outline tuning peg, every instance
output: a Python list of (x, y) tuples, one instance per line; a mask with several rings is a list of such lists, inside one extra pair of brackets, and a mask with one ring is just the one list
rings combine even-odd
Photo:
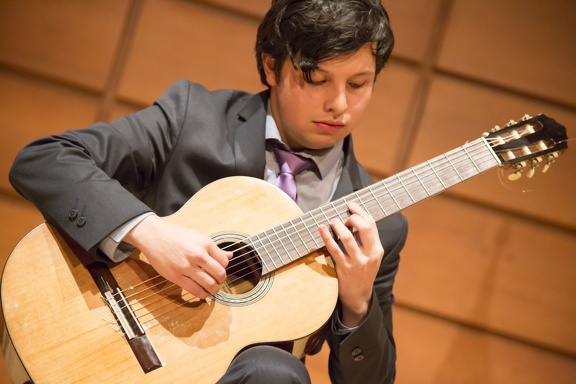
[(535, 171), (541, 160), (541, 159), (539, 156), (538, 158), (532, 159), (530, 161), (530, 167), (526, 175), (528, 178), (532, 178), (534, 176), (535, 172)]
[(506, 127), (512, 126), (513, 125), (518, 123), (514, 120), (510, 120), (506, 125)]
[(546, 173), (552, 163), (554, 163), (559, 155), (558, 151), (550, 153), (546, 156), (546, 163), (544, 166), (542, 170), (542, 173)]
[(525, 168), (526, 164), (526, 162), (521, 162), (513, 165), (512, 168), (515, 171), (507, 176), (510, 181), (515, 181), (521, 178), (523, 169)]
[(532, 118), (533, 117), (528, 114), (526, 114), (520, 119), (523, 121), (524, 121), (528, 120)]
[(519, 170), (515, 172), (508, 175), (508, 179), (511, 181), (516, 181), (520, 179), (522, 175), (521, 174), (521, 170)]

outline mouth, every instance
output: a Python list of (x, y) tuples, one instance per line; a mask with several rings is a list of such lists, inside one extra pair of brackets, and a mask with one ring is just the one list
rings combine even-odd
[(322, 130), (327, 131), (336, 131), (341, 129), (344, 128), (345, 124), (341, 122), (337, 121), (314, 121), (315, 125)]

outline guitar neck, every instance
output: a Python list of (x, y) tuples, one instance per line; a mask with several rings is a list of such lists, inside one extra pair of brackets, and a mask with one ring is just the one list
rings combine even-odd
[(263, 275), (322, 248), (324, 245), (317, 229), (319, 225), (327, 225), (334, 217), (345, 221), (350, 215), (348, 208), (349, 203), (354, 202), (358, 204), (372, 216), (375, 221), (379, 221), (402, 210), (439, 193), (461, 182), (501, 164), (489, 143), (483, 137), (406, 170), (307, 213), (290, 221), (248, 238), (249, 244), (256, 249), (262, 259)]

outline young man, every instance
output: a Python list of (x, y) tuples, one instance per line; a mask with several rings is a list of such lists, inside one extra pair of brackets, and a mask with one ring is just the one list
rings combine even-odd
[[(160, 274), (201, 299), (217, 293), (226, 278), (226, 267), (232, 254), (221, 249), (208, 237), (198, 232), (169, 223), (162, 218), (175, 212), (193, 195), (208, 183), (227, 176), (242, 175), (277, 182), (280, 167), (274, 153), (280, 147), (315, 161), (312, 168), (296, 175), (298, 203), (305, 212), (373, 183), (355, 159), (350, 136), (368, 106), (376, 78), (389, 57), (394, 42), (387, 14), (378, 0), (276, 0), (260, 25), (256, 45), (256, 56), (261, 79), (269, 90), (256, 95), (234, 90), (209, 91), (197, 84), (185, 81), (176, 82), (152, 107), (109, 123), (100, 123), (33, 142), (20, 152), (9, 175), (13, 186), (40, 209), (47, 221), (62, 230), (97, 259), (120, 262), (136, 247), (142, 251)], [(341, 247), (324, 225), (318, 229), (335, 264), (338, 278), (338, 304), (323, 336), (330, 347), (329, 373), (333, 382), (352, 383), (393, 382), (395, 374), (395, 349), (392, 333), (392, 288), (407, 230), (404, 218), (397, 214), (377, 224), (360, 206), (350, 203), (348, 220), (331, 220), (331, 229), (341, 242)], [(268, 383), (309, 382), (308, 373), (300, 360), (279, 348), (260, 346), (248, 349), (237, 356), (222, 379), (222, 383), (255, 382)]]

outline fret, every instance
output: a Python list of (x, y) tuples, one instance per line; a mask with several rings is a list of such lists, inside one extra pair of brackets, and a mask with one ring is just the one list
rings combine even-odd
[(432, 165), (430, 160), (426, 162), (430, 168), (434, 173), (442, 185), (443, 189), (445, 189), (447, 188), (446, 184), (445, 184), (440, 176)]
[(395, 177), (400, 183), (405, 192), (412, 202), (413, 203), (417, 202), (416, 201), (410, 192), (403, 180), (402, 180), (398, 174)]
[[(315, 246), (315, 249), (319, 249), (320, 247), (314, 235), (310, 230), (309, 226), (307, 225), (306, 224), (303, 219), (301, 220), (302, 224), (307, 231), (310, 238), (313, 242)], [(305, 215), (305, 216), (312, 217), (312, 213), (310, 213), (314, 211), (312, 211)], [(304, 217), (304, 216), (301, 216), (301, 218)]]
[(492, 148), (492, 147), (485, 138), (478, 139), (482, 144), (489, 156), (491, 160), (490, 162), (486, 162), (485, 165), (486, 165), (483, 169), (483, 171), (490, 169), (495, 166), (501, 164), (501, 162), (497, 155)]
[(369, 213), (371, 217), (375, 218), (379, 216), (380, 212), (378, 205), (378, 202), (369, 196), (373, 196), (369, 188), (364, 188), (353, 193), (358, 201), (358, 203), (363, 209)]
[(457, 171), (461, 180), (467, 179), (479, 173), (477, 166), (468, 152), (465, 147), (462, 147), (458, 154), (458, 162), (454, 163), (457, 169)]
[(397, 208), (396, 212), (397, 211), (401, 210), (402, 208), (398, 201), (397, 201), (395, 197), (390, 190), (388, 186), (385, 182), (386, 181), (385, 179), (382, 183), (388, 193), (389, 196), (391, 197)]
[[(349, 212), (348, 206), (349, 204), (347, 200), (346, 202), (346, 197), (348, 196), (345, 196), (340, 199), (340, 200), (343, 204), (345, 212)], [(344, 220), (337, 209), (336, 212), (338, 217), (341, 221), (345, 221), (345, 218)], [(348, 214), (346, 218), (350, 216)]]
[[(377, 204), (384, 215), (384, 217), (388, 216), (388, 214), (386, 210), (382, 205), (380, 201), (377, 197), (372, 188), (372, 186), (371, 186), (367, 188), (366, 188), (371, 194), (373, 196), (373, 200), (376, 201)], [(372, 216), (376, 218), (376, 215), (374, 215)]]
[[(278, 233), (276, 229), (278, 227), (273, 227), (272, 230), (277, 239), (275, 242), (281, 243), (280, 244), (284, 250), (285, 255), (287, 255), (290, 261), (286, 262), (282, 261), (286, 264), (290, 262), (294, 260), (291, 255), (292, 251), (287, 248), (286, 243), (287, 243), (286, 239), (290, 240), (289, 236), (285, 236), (281, 237)], [(280, 259), (282, 259), (281, 255), (283, 254), (280, 252), (278, 252)], [(273, 242), (272, 244), (275, 249), (275, 247), (274, 246)]]
[[(318, 209), (324, 217), (326, 221), (327, 226), (330, 227), (330, 219), (326, 214), (324, 211), (323, 207), (322, 206), (318, 208)], [(333, 203), (329, 203), (332, 205), (333, 205)]]
[[(452, 162), (448, 155), (448, 153), (444, 154), (445, 159), (447, 160), (450, 166), (453, 170), (456, 175), (459, 179), (461, 181), (465, 180), (464, 179), (460, 174), (455, 166)], [(457, 183), (454, 183), (450, 185), (453, 185)]]
[(262, 253), (258, 251), (258, 247), (257, 247), (252, 239), (253, 238), (249, 238), (245, 241), (247, 245), (254, 249), (259, 256), (260, 260), (262, 264), (263, 268), (262, 274), (266, 274), (276, 269), (276, 267), (272, 268), (271, 269), (268, 263), (268, 262), (272, 262), (274, 264), (273, 262), (268, 255), (262, 255)]
[(350, 201), (356, 202), (377, 221), (438, 193), (470, 177), (499, 164), (498, 158), (494, 154), (486, 140), (478, 140), (434, 158), (393, 176), (309, 212), (288, 222), (277, 226), (254, 237), (261, 245), (256, 250), (261, 257), (264, 269), (271, 271), (323, 247), (323, 242), (316, 228), (325, 223), (330, 227), (330, 221), (335, 217), (344, 222), (350, 215), (348, 207)]
[(320, 224), (316, 219), (314, 212), (320, 211), (323, 215), (322, 208), (323, 207), (319, 207), (319, 208), (314, 210), (310, 212), (310, 216), (314, 222), (315, 226), (315, 228), (319, 227)]
[(422, 180), (416, 172), (415, 168), (412, 168), (410, 169), (412, 173), (416, 178), (419, 184), (421, 185), (427, 196), (427, 197), (431, 196), (431, 195), (423, 180)]
[[(330, 218), (325, 212), (324, 209), (324, 207), (319, 207), (318, 209), (324, 218), (326, 222), (325, 224), (329, 231), (332, 233), (332, 228), (330, 224), (331, 219)], [(332, 210), (335, 210), (337, 214), (337, 210), (334, 209), (334, 203), (330, 203), (331, 207), (332, 205)], [(319, 225), (317, 221), (317, 226)]]
[(464, 145), (463, 150), (469, 159), (472, 164), (473, 164), (477, 171), (478, 172), (474, 174), (477, 174), (481, 172), (481, 171), (472, 157), (465, 146)]
[[(285, 235), (284, 239), (289, 242), (292, 247), (293, 251), (297, 254), (296, 260), (304, 255), (301, 252), (301, 247), (297, 245), (297, 241), (298, 239), (302, 243), (301, 238), (297, 232), (291, 233), (289, 233), (289, 230), (285, 228), (285, 223), (284, 223), (280, 225), (280, 226)], [(294, 259), (291, 255), (292, 252), (287, 251), (288, 255), (291, 260), (295, 260)], [(295, 240), (294, 235), (298, 236)]]
[(266, 252), (265, 253), (274, 266), (273, 270), (278, 268), (278, 264), (274, 261), (274, 258), (270, 253), (267, 247), (266, 248), (266, 243), (262, 241), (259, 234), (255, 235), (259, 242), (260, 242), (261, 246), (257, 247), (255, 247), (255, 249), (260, 256), (261, 260), (262, 258), (262, 252)]
[[(366, 212), (371, 213), (371, 210), (367, 207), (362, 199), (359, 194), (358, 191), (354, 191), (354, 195), (356, 198), (357, 202)], [(339, 216), (341, 215), (339, 214), (338, 214)]]
[[(302, 246), (303, 247), (297, 247), (298, 249), (303, 248), (305, 253), (299, 252), (300, 257), (309, 253), (314, 249), (307, 246), (307, 242), (304, 238), (300, 231), (296, 226), (294, 223), (294, 220), (292, 220), (289, 222), (298, 238)], [(298, 220), (301, 222), (300, 218)]]
[(283, 253), (282, 251), (277, 249), (275, 244), (279, 243), (283, 245), (281, 241), (278, 239), (275, 240), (270, 236), (275, 234), (274, 228), (272, 228), (264, 232), (265, 237), (266, 235), (267, 242), (263, 243), (265, 248), (271, 250), (268, 252), (274, 255), (277, 261), (280, 265), (281, 266), (288, 264), (282, 258)]
[(340, 212), (345, 212), (346, 214), (346, 218), (349, 217), (349, 211), (348, 207), (349, 203), (346, 200), (346, 196), (337, 201), (336, 204), (337, 202), (340, 206), (340, 208), (339, 210), (337, 206), (336, 209), (336, 213), (338, 217), (342, 220), (344, 220)]
[(478, 167), (480, 173), (493, 167), (500, 164), (500, 162), (497, 156), (491, 148), (490, 144), (483, 138), (476, 141), (476, 148), (478, 152), (480, 152), (483, 160)]
[[(329, 203), (332, 210), (332, 211), (336, 213), (336, 214), (335, 218), (337, 216), (341, 219), (343, 218), (341, 217), (335, 202), (333, 201)], [(327, 217), (325, 213), (324, 216), (326, 219), (326, 223), (329, 227), (330, 225), (330, 221), (332, 220), (328, 215)], [(320, 207), (320, 210), (322, 210), (322, 207)]]
[(428, 163), (424, 163), (416, 166), (412, 168), (412, 171), (416, 177), (422, 184), (428, 197), (429, 197), (444, 190), (444, 185), (442, 181), (432, 167)]

